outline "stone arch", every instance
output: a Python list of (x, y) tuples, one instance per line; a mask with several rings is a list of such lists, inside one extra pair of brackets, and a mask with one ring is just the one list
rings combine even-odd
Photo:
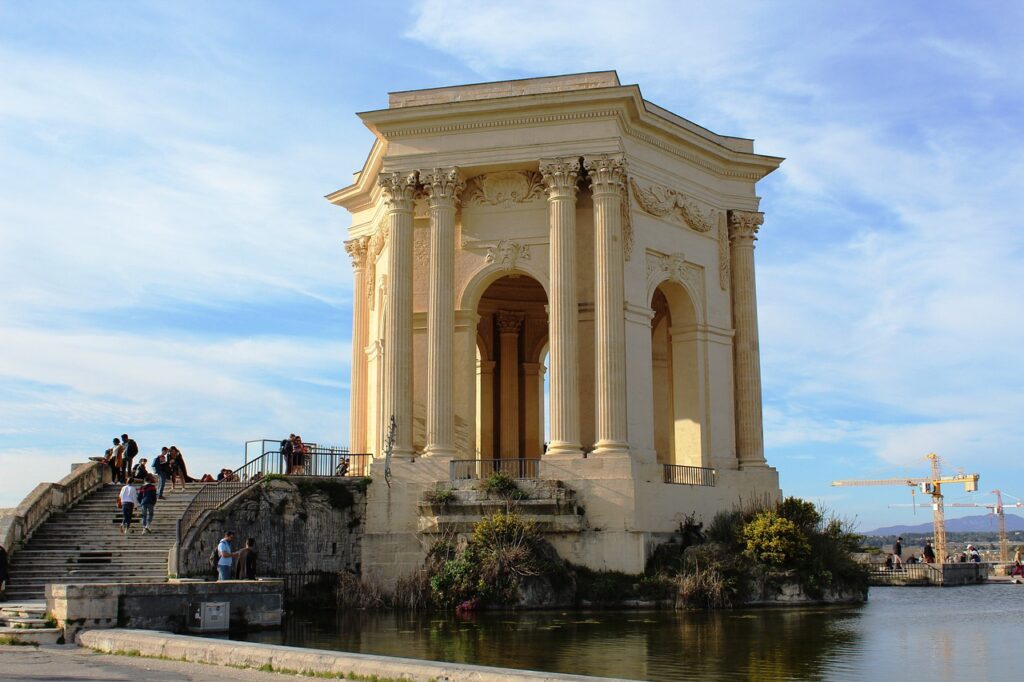
[(524, 275), (538, 281), (550, 300), (550, 289), (548, 280), (544, 273), (520, 261), (515, 268), (508, 268), (503, 265), (492, 263), (483, 265), (472, 274), (462, 287), (457, 297), (459, 303), (458, 308), (462, 310), (476, 310), (481, 298), (490, 285), (503, 277), (511, 275)]
[(664, 278), (653, 287), (650, 304), (654, 312), (651, 329), (655, 450), (659, 463), (692, 466), (708, 466), (705, 379), (706, 373), (706, 351), (699, 310), (688, 287), (672, 278)]

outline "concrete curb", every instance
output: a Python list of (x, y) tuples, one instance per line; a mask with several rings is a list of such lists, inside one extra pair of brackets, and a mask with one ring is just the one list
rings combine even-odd
[(447, 682), (499, 682), (505, 680), (539, 680), (591, 682), (618, 679), (532, 671), (413, 659), (220, 640), (141, 630), (111, 629), (84, 631), (77, 636), (79, 645), (104, 653), (135, 652), (142, 656), (157, 657), (207, 664), (254, 668), (270, 665), (276, 671), (321, 674), (372, 676), (413, 680), (435, 680)]

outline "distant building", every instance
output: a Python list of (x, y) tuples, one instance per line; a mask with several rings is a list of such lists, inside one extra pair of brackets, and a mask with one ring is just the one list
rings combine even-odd
[[(377, 139), (352, 184), (327, 197), (354, 215), (346, 246), (355, 270), (350, 448), (381, 455), (390, 415), (396, 419), (392, 486), (371, 486), (362, 568), (386, 581), (408, 573), (423, 555), (419, 532), (432, 529), (416, 502), (439, 482), (501, 469), (515, 475), (562, 481), (574, 492), (584, 518), (579, 530), (552, 530), (549, 537), (568, 560), (596, 567), (638, 572), (652, 548), (694, 512), (707, 523), (715, 512), (756, 496), (779, 496), (777, 473), (764, 459), (753, 243), (763, 218), (754, 186), (783, 160), (753, 153), (753, 141), (719, 135), (644, 100), (637, 85), (622, 86), (613, 71), (391, 93), (388, 108), (359, 115)], [(545, 405), (545, 372), (550, 383), (549, 405)]]

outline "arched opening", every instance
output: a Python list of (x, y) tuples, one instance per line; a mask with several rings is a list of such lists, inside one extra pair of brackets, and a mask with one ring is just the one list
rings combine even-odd
[(656, 288), (651, 304), (654, 315), (652, 322), (652, 360), (655, 449), (659, 463), (694, 466), (706, 466), (702, 438), (703, 411), (703, 386), (696, 314), (689, 296), (682, 286), (673, 282), (664, 282)]
[(544, 448), (546, 415), (544, 396), (545, 369), (544, 362), (548, 335), (547, 296), (543, 287), (534, 278), (521, 274), (509, 274), (494, 281), (483, 293), (478, 304), (477, 393), (477, 456), (482, 459), (540, 458)]

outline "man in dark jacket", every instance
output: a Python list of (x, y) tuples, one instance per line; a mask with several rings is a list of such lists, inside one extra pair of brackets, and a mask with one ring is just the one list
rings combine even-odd
[(161, 450), (161, 454), (154, 460), (153, 467), (154, 471), (159, 479), (157, 491), (157, 495), (158, 499), (164, 499), (164, 488), (167, 480), (170, 476), (170, 471), (168, 463), (168, 458), (169, 448), (165, 446)]
[(151, 533), (150, 527), (152, 522), (157, 500), (157, 490), (155, 485), (147, 481), (138, 489), (138, 496), (141, 513), (141, 522), (143, 534)]
[(122, 434), (122, 442), (125, 446), (124, 456), (123, 473), (126, 481), (129, 480), (132, 473), (133, 461), (139, 452), (139, 448), (137, 444), (134, 440), (129, 438), (128, 434)]
[(3, 546), (0, 546), (0, 599), (3, 599), (3, 594), (6, 587), (6, 583), (9, 579), (8, 566), (8, 554), (6, 550)]
[(239, 552), (236, 565), (236, 573), (235, 578), (238, 580), (256, 580), (256, 571), (257, 553), (255, 549), (255, 542), (254, 538), (247, 538), (244, 548)]

